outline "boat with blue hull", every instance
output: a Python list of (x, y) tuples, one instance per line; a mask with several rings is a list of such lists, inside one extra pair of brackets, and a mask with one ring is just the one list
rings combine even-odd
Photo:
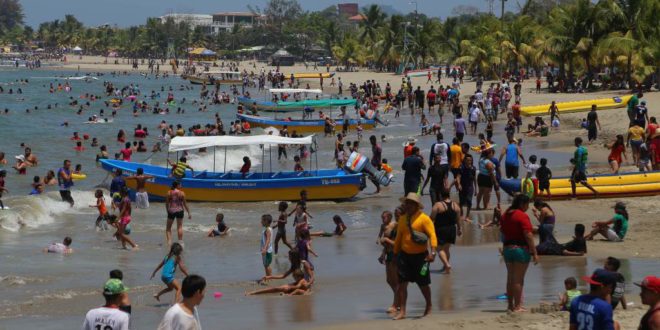
[[(245, 202), (291, 200), (298, 200), (301, 189), (307, 191), (309, 200), (343, 200), (352, 198), (358, 194), (363, 184), (363, 173), (347, 171), (343, 169), (326, 169), (297, 172), (261, 172), (249, 172), (245, 174), (232, 171), (217, 172), (213, 171), (194, 171), (186, 170), (184, 178), (179, 179), (172, 177), (172, 168), (159, 166), (115, 160), (101, 160), (102, 169), (112, 172), (118, 169), (122, 170), (122, 175), (127, 176), (135, 175), (138, 168), (142, 168), (145, 174), (154, 177), (147, 181), (145, 186), (151, 200), (158, 201), (166, 197), (171, 185), (175, 181), (181, 182), (183, 190), (186, 194), (187, 200), (199, 202)], [(249, 145), (264, 145), (285, 144), (296, 145), (313, 143), (313, 136), (301, 138), (291, 138), (268, 135), (242, 136), (175, 137), (171, 142), (169, 151), (174, 152), (204, 148), (229, 147)], [(131, 190), (136, 188), (135, 180), (128, 180), (127, 185)]]
[[(236, 114), (239, 120), (248, 122), (252, 128), (258, 127), (263, 128), (274, 127), (280, 130), (286, 125), (288, 129), (291, 132), (295, 131), (300, 134), (311, 133), (324, 132), (325, 124), (325, 120), (323, 119), (286, 120), (277, 119), (259, 116), (254, 116), (242, 114)], [(376, 119), (359, 119), (363, 129), (367, 130), (375, 128), (376, 124)], [(358, 119), (348, 119), (350, 131), (357, 129)], [(334, 125), (341, 128), (344, 123), (344, 119), (334, 119)]]

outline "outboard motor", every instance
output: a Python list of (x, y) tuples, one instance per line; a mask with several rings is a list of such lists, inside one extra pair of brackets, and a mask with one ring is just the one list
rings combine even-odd
[(356, 152), (352, 152), (349, 157), (344, 167), (345, 170), (351, 173), (358, 173), (362, 172), (377, 180), (380, 184), (384, 186), (388, 186), (392, 179), (392, 175), (388, 175), (384, 170), (379, 171), (371, 165), (369, 158), (361, 154)]

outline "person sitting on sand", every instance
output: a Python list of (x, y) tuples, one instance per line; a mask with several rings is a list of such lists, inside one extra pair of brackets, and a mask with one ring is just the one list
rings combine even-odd
[(50, 253), (54, 253), (69, 254), (73, 253), (73, 249), (69, 247), (72, 243), (72, 239), (68, 236), (64, 238), (62, 243), (53, 242), (46, 248), (44, 248), (44, 252)]
[(289, 269), (285, 273), (278, 275), (271, 275), (263, 277), (260, 282), (276, 279), (283, 279), (287, 277), (297, 270), (302, 270), (305, 281), (311, 286), (314, 282), (314, 267), (310, 263), (305, 260), (302, 260), (298, 249), (294, 248), (289, 251), (289, 260), (291, 264)]
[(252, 295), (264, 294), (273, 293), (279, 293), (282, 295), (303, 295), (309, 293), (311, 290), (311, 285), (305, 278), (303, 271), (299, 269), (296, 269), (292, 272), (294, 280), (295, 281), (289, 284), (277, 287), (272, 287), (254, 291), (246, 293), (247, 296)]
[(229, 227), (225, 224), (224, 219), (224, 214), (219, 212), (216, 216), (216, 220), (217, 228), (213, 228), (208, 232), (207, 236), (210, 237), (222, 236), (226, 235), (229, 231)]
[(573, 256), (582, 256), (587, 253), (587, 245), (584, 236), (585, 230), (585, 226), (581, 224), (576, 224), (575, 226), (573, 239), (565, 244), (560, 244), (553, 240), (547, 240), (536, 246), (538, 255), (550, 255)]
[[(595, 235), (600, 234), (605, 237), (607, 241), (615, 242), (619, 242), (623, 240), (628, 229), (628, 224), (629, 218), (625, 203), (621, 202), (617, 202), (614, 207), (615, 214), (613, 218), (607, 221), (597, 221), (592, 224), (593, 230), (584, 238), (587, 240), (592, 240)], [(609, 225), (613, 225), (612, 229)]]

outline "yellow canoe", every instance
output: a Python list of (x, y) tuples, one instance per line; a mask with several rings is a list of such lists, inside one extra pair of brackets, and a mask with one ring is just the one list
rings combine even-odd
[[(294, 73), (293, 76), (297, 79), (314, 78), (318, 78), (322, 77), (325, 78), (329, 78), (333, 77), (336, 73)], [(291, 76), (289, 75), (288, 74), (287, 78)]]
[[(581, 101), (563, 102), (555, 103), (560, 113), (585, 112), (590, 110), (593, 104), (597, 105), (597, 110), (621, 108), (626, 107), (627, 103), (632, 96), (631, 94), (624, 96), (600, 99), (585, 100)], [(542, 104), (544, 105), (522, 106), (521, 109), (521, 113), (525, 116), (537, 116), (549, 114), (549, 110), (550, 104)]]

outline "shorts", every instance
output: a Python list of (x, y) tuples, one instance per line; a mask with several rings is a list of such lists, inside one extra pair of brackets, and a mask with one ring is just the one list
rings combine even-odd
[(464, 136), (465, 133), (459, 132), (458, 132), (456, 133), (456, 137), (460, 143), (461, 141), (462, 143)]
[(490, 176), (489, 175), (479, 174), (477, 177), (477, 182), (479, 187), (488, 188), (492, 188), (493, 186), (493, 182)]
[(508, 247), (504, 247), (502, 254), (504, 259), (506, 263), (529, 263), (531, 260), (531, 256), (528, 250), (525, 248), (517, 246), (513, 247), (512, 245)]
[(407, 282), (412, 282), (417, 284), (420, 286), (427, 286), (431, 283), (430, 276), (430, 272), (427, 271), (425, 275), (421, 275), (420, 272), (422, 268), (427, 262), (425, 259), (427, 255), (427, 252), (416, 254), (409, 254), (402, 252), (398, 254), (397, 262), (398, 274), (400, 283)]
[(597, 127), (588, 127), (588, 140), (591, 141), (596, 139), (597, 137)]
[(622, 240), (616, 233), (614, 230), (610, 229), (608, 229), (607, 234), (607, 240), (613, 242), (621, 242)]
[(505, 173), (507, 178), (513, 178), (517, 179), (519, 176), (519, 166), (517, 165), (513, 165), (505, 164)]
[(543, 190), (549, 191), (550, 186), (550, 182), (548, 181), (539, 181), (538, 186), (539, 191), (545, 191)]
[(457, 177), (460, 173), (460, 168), (451, 168), (450, 171), (452, 174), (455, 180)]
[(522, 117), (514, 117), (515, 121), (516, 119), (516, 124), (517, 126), (521, 126), (522, 124)]
[(161, 280), (164, 284), (168, 285), (172, 283), (173, 282), (175, 278), (172, 276), (173, 277), (167, 276), (161, 276)]
[(420, 182), (418, 181), (404, 181), (404, 191), (406, 195), (411, 192), (418, 193), (419, 191), (420, 186)]
[(120, 222), (120, 225), (124, 226), (124, 227), (128, 225), (131, 221), (131, 216), (125, 216), (121, 218), (119, 224)]
[(455, 244), (456, 239), (457, 235), (457, 229), (455, 225), (449, 226), (441, 226), (435, 228), (438, 244), (438, 246), (446, 244)]
[(167, 219), (183, 219), (184, 215), (184, 211), (182, 210), (180, 211), (174, 212), (170, 212), (168, 211)]
[(146, 192), (137, 192), (136, 195), (136, 204), (137, 208), (144, 209), (145, 209), (149, 208), (149, 204), (148, 193)]
[(71, 191), (69, 190), (60, 190), (59, 192), (62, 199), (62, 200), (71, 204), (75, 203), (71, 195)]
[(469, 121), (470, 125), (474, 127), (476, 127), (478, 125), (478, 121)]
[(464, 206), (471, 207), (472, 205), (472, 200), (474, 193), (471, 188), (468, 191), (464, 190), (460, 192), (459, 193), (459, 204), (460, 206)]
[(585, 172), (577, 170), (573, 172), (573, 174), (572, 178), (574, 182), (585, 182), (587, 181), (587, 177)]
[(268, 267), (271, 265), (273, 257), (273, 254), (269, 252), (265, 254), (262, 254), (262, 262), (264, 267)]
[(641, 145), (643, 142), (643, 140), (632, 140), (631, 139), (630, 144), (633, 149), (639, 149)]

